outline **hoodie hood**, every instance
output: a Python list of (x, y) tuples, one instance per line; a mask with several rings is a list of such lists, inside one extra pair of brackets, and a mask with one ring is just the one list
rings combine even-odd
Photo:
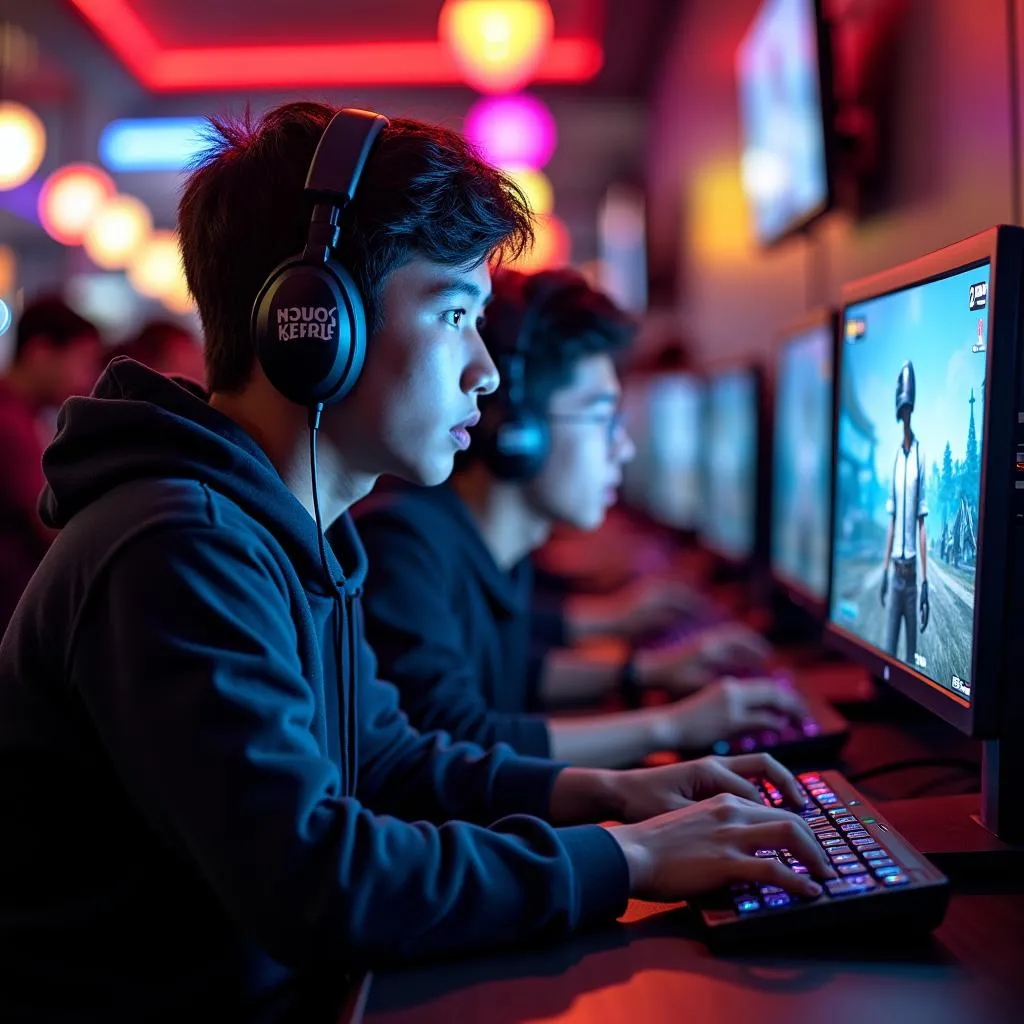
[[(232, 501), (275, 535), (304, 579), (323, 581), (317, 526), (305, 507), (290, 491), (264, 451), (237, 423), (211, 407), (202, 389), (182, 378), (171, 380), (124, 356), (111, 362), (89, 397), (70, 398), (59, 411), (56, 436), (42, 457), (47, 484), (40, 498), (39, 511), (44, 524), (56, 529), (64, 526), (79, 512), (117, 486), (144, 478), (195, 479)], [(333, 550), (327, 549), (328, 568), (335, 583), (351, 592), (360, 590), (366, 573), (366, 557), (346, 514), (332, 530)]]

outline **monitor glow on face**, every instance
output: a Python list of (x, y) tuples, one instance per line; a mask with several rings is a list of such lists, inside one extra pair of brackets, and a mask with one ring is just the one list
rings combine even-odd
[(971, 700), (977, 554), (989, 316), (990, 262), (984, 263), (852, 305), (845, 310), (840, 349), (838, 434), (830, 621), (886, 659), (903, 663), (928, 683), (963, 705)]

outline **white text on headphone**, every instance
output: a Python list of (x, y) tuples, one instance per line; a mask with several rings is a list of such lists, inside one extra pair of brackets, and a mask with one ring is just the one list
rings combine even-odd
[(327, 341), (334, 340), (337, 325), (336, 316), (336, 309), (330, 307), (314, 306), (301, 307), (294, 306), (277, 309), (278, 341), (284, 341), (305, 338), (314, 338)]

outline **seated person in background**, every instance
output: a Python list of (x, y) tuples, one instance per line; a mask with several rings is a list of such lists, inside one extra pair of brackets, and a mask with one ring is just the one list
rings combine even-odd
[(146, 323), (137, 335), (119, 349), (115, 354), (128, 356), (159, 373), (169, 376), (183, 376), (198, 383), (205, 381), (205, 370), (202, 346), (184, 326), (169, 320), (154, 320)]
[(36, 506), (45, 482), (41, 463), (45, 440), (41, 413), (59, 407), (69, 396), (89, 393), (100, 371), (102, 346), (98, 329), (57, 297), (44, 297), (27, 305), (18, 320), (12, 364), (0, 377), (0, 633), (1, 637), (24, 589), (54, 537), (53, 532), (43, 526)]
[[(455, 738), (485, 745), (504, 741), (520, 753), (604, 768), (635, 764), (654, 750), (704, 750), (721, 738), (749, 728), (777, 727), (802, 710), (795, 692), (775, 682), (722, 680), (676, 704), (598, 716), (551, 718), (533, 712), (556, 704), (600, 699), (614, 689), (622, 675), (624, 652), (551, 650), (540, 660), (530, 656), (531, 551), (544, 542), (554, 522), (594, 530), (612, 502), (632, 446), (617, 417), (619, 386), (612, 357), (631, 338), (632, 324), (612, 303), (574, 271), (562, 270), (527, 277), (510, 271), (498, 274), (482, 334), (505, 380), (496, 396), (481, 399), (482, 436), (459, 458), (450, 484), (430, 489), (391, 485), (356, 509), (357, 528), (370, 560), (364, 598), (367, 635), (384, 677), (398, 686), (403, 709), (420, 729), (444, 729)], [(708, 681), (709, 664), (752, 652), (746, 630), (722, 626), (665, 649), (639, 650), (628, 662), (635, 684), (685, 693)], [(539, 448), (515, 457), (509, 445), (532, 443), (531, 432), (542, 438)]]
[[(184, 184), (178, 230), (188, 282), (203, 319), (210, 394), (177, 384), (128, 359), (110, 365), (90, 398), (67, 402), (46, 461), (45, 520), (62, 530), (27, 590), (0, 648), (0, 1018), (75, 1021), (333, 1021), (347, 971), (557, 935), (622, 914), (629, 893), (668, 900), (750, 878), (810, 895), (821, 890), (807, 878), (752, 854), (761, 846), (786, 846), (823, 878), (832, 874), (807, 826), (796, 815), (761, 805), (743, 775), (768, 773), (796, 800), (796, 780), (769, 757), (713, 759), (639, 772), (605, 772), (516, 757), (507, 746), (489, 750), (411, 729), (362, 635), (360, 601), (366, 558), (344, 512), (386, 472), (425, 486), (444, 481), (480, 395), (494, 390), (498, 375), (476, 328), (490, 289), (489, 258), (530, 239), (528, 208), (521, 193), (452, 131), (409, 120), (389, 122), (315, 103), (288, 103), (252, 121), (215, 123), (212, 148)], [(336, 333), (307, 328), (335, 323), (353, 307), (324, 284), (331, 255), (345, 266), (366, 307), (365, 363), (353, 368)], [(267, 282), (272, 290), (266, 332), (252, 329), (252, 311)], [(274, 269), (305, 249), (312, 265), (282, 280)], [(331, 550), (317, 527), (343, 517)], [(304, 188), (312, 171), (316, 201)]]

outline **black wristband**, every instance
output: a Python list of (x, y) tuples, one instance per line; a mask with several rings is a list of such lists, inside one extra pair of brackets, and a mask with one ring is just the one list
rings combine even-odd
[(627, 709), (638, 709), (642, 703), (642, 694), (638, 676), (635, 651), (631, 650), (623, 664), (619, 674), (619, 691), (621, 699)]

